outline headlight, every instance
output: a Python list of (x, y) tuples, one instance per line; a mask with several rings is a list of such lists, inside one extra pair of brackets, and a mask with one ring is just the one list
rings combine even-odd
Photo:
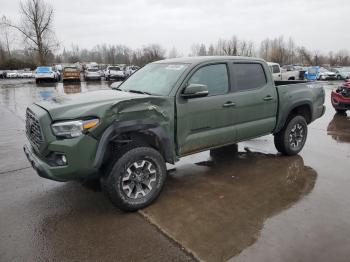
[(89, 120), (80, 120), (70, 121), (60, 122), (53, 124), (52, 123), (52, 128), (53, 132), (56, 136), (68, 138), (72, 138), (80, 136), (84, 133), (83, 132), (96, 126), (99, 124), (99, 119), (91, 119)]

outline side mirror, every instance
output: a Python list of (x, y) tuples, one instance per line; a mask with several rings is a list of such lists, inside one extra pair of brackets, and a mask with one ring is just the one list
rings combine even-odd
[(181, 95), (182, 97), (187, 98), (193, 98), (204, 97), (208, 95), (209, 93), (207, 85), (197, 84), (189, 84), (185, 89)]

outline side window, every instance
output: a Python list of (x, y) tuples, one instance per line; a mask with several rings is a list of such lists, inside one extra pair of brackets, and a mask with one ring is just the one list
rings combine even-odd
[(255, 63), (242, 63), (238, 64), (233, 64), (233, 70), (235, 85), (235, 87), (237, 91), (253, 89), (261, 88), (267, 84), (267, 81), (265, 73), (263, 68), (261, 64)]
[(214, 64), (216, 65), (211, 65), (205, 66), (197, 70), (191, 77), (188, 82), (188, 84), (200, 84), (207, 85), (209, 93), (209, 96), (214, 95), (224, 94), (228, 92), (229, 88), (228, 76), (226, 64)]

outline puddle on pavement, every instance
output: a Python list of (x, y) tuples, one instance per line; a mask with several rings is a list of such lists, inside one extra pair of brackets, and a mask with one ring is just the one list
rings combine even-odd
[(5, 106), (14, 113), (21, 118), (24, 119), (25, 111), (27, 106), (38, 101), (47, 100), (58, 95), (71, 95), (77, 93), (85, 92), (103, 89), (108, 89), (112, 82), (101, 81), (81, 82), (69, 82), (61, 83), (47, 82), (36, 84), (34, 80), (22, 79), (8, 79), (6, 80), (1, 80), (0, 85), (0, 104)]
[(203, 159), (195, 164), (186, 164), (177, 166), (175, 171), (169, 176), (165, 187), (159, 199), (151, 206), (141, 211), (149, 220), (160, 228), (167, 234), (185, 247), (198, 257), (206, 261), (224, 261), (236, 255), (256, 241), (267, 219), (290, 207), (312, 191), (317, 177), (317, 173), (312, 168), (305, 166), (301, 156), (285, 157), (277, 155), (248, 152), (240, 152), (235, 154), (229, 154)]
[(331, 136), (335, 141), (342, 143), (350, 143), (350, 117), (345, 114), (335, 114), (333, 118), (329, 124), (327, 128), (327, 134)]

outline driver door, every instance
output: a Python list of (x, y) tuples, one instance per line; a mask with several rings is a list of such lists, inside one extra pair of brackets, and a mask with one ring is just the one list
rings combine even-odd
[(235, 130), (230, 120), (232, 117), (232, 111), (234, 105), (230, 99), (230, 85), (227, 63), (214, 64), (206, 65), (199, 68), (186, 80), (186, 85), (193, 84), (199, 84), (208, 86), (209, 95), (205, 97), (191, 98), (185, 98), (180, 95), (177, 98), (177, 134), (178, 150), (180, 155), (185, 155), (207, 149), (216, 146), (232, 142), (235, 138)]

